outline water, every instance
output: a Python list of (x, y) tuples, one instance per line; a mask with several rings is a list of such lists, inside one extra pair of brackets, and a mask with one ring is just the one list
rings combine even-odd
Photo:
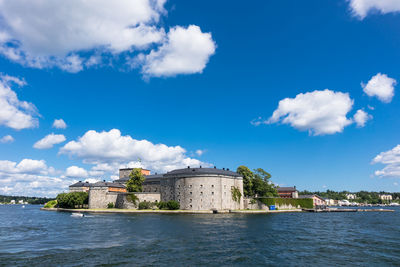
[(318, 213), (252, 214), (245, 215), (227, 214), (172, 215), (154, 214), (92, 214), (88, 217), (78, 218), (71, 217), (69, 213), (40, 211), (38, 206), (28, 205), (24, 208), (16, 206), (0, 206), (0, 266), (91, 266), (95, 265), (146, 266), (152, 265), (163, 266), (230, 266), (234, 265), (253, 266), (267, 265), (274, 266), (396, 266), (400, 266), (400, 208), (393, 213), (360, 212), (356, 213)]

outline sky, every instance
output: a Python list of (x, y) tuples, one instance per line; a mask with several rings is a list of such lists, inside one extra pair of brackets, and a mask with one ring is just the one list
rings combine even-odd
[(391, 0), (372, 0), (246, 1), (224, 1), (134, 0), (96, 1), (72, 0), (56, 4), (52, 1), (0, 0), (0, 194), (53, 197), (77, 181), (115, 180), (121, 167), (144, 167), (155, 173), (163, 173), (178, 168), (203, 166), (234, 169), (243, 164), (252, 169), (263, 168), (272, 174), (272, 181), (279, 186), (297, 186), (298, 190), (400, 191), (400, 102), (398, 91), (400, 52), (400, 2)]

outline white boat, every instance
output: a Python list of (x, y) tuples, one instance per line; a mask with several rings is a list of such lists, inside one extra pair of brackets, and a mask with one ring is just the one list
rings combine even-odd
[(84, 217), (84, 214), (80, 213), (73, 213), (72, 212), (71, 217)]
[(25, 208), (25, 205), (23, 205), (22, 208)]

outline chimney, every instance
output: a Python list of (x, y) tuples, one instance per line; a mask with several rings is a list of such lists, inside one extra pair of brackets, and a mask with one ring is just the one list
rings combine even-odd
[(190, 166), (186, 167), (189, 169), (190, 169)]
[(216, 169), (216, 166), (214, 166), (214, 169)]
[(200, 167), (201, 168), (202, 168), (201, 164)]

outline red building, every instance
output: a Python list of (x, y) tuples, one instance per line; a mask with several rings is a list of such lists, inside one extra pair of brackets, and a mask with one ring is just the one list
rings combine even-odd
[(278, 187), (277, 190), (279, 197), (284, 198), (298, 198), (298, 192), (295, 186), (293, 187)]

